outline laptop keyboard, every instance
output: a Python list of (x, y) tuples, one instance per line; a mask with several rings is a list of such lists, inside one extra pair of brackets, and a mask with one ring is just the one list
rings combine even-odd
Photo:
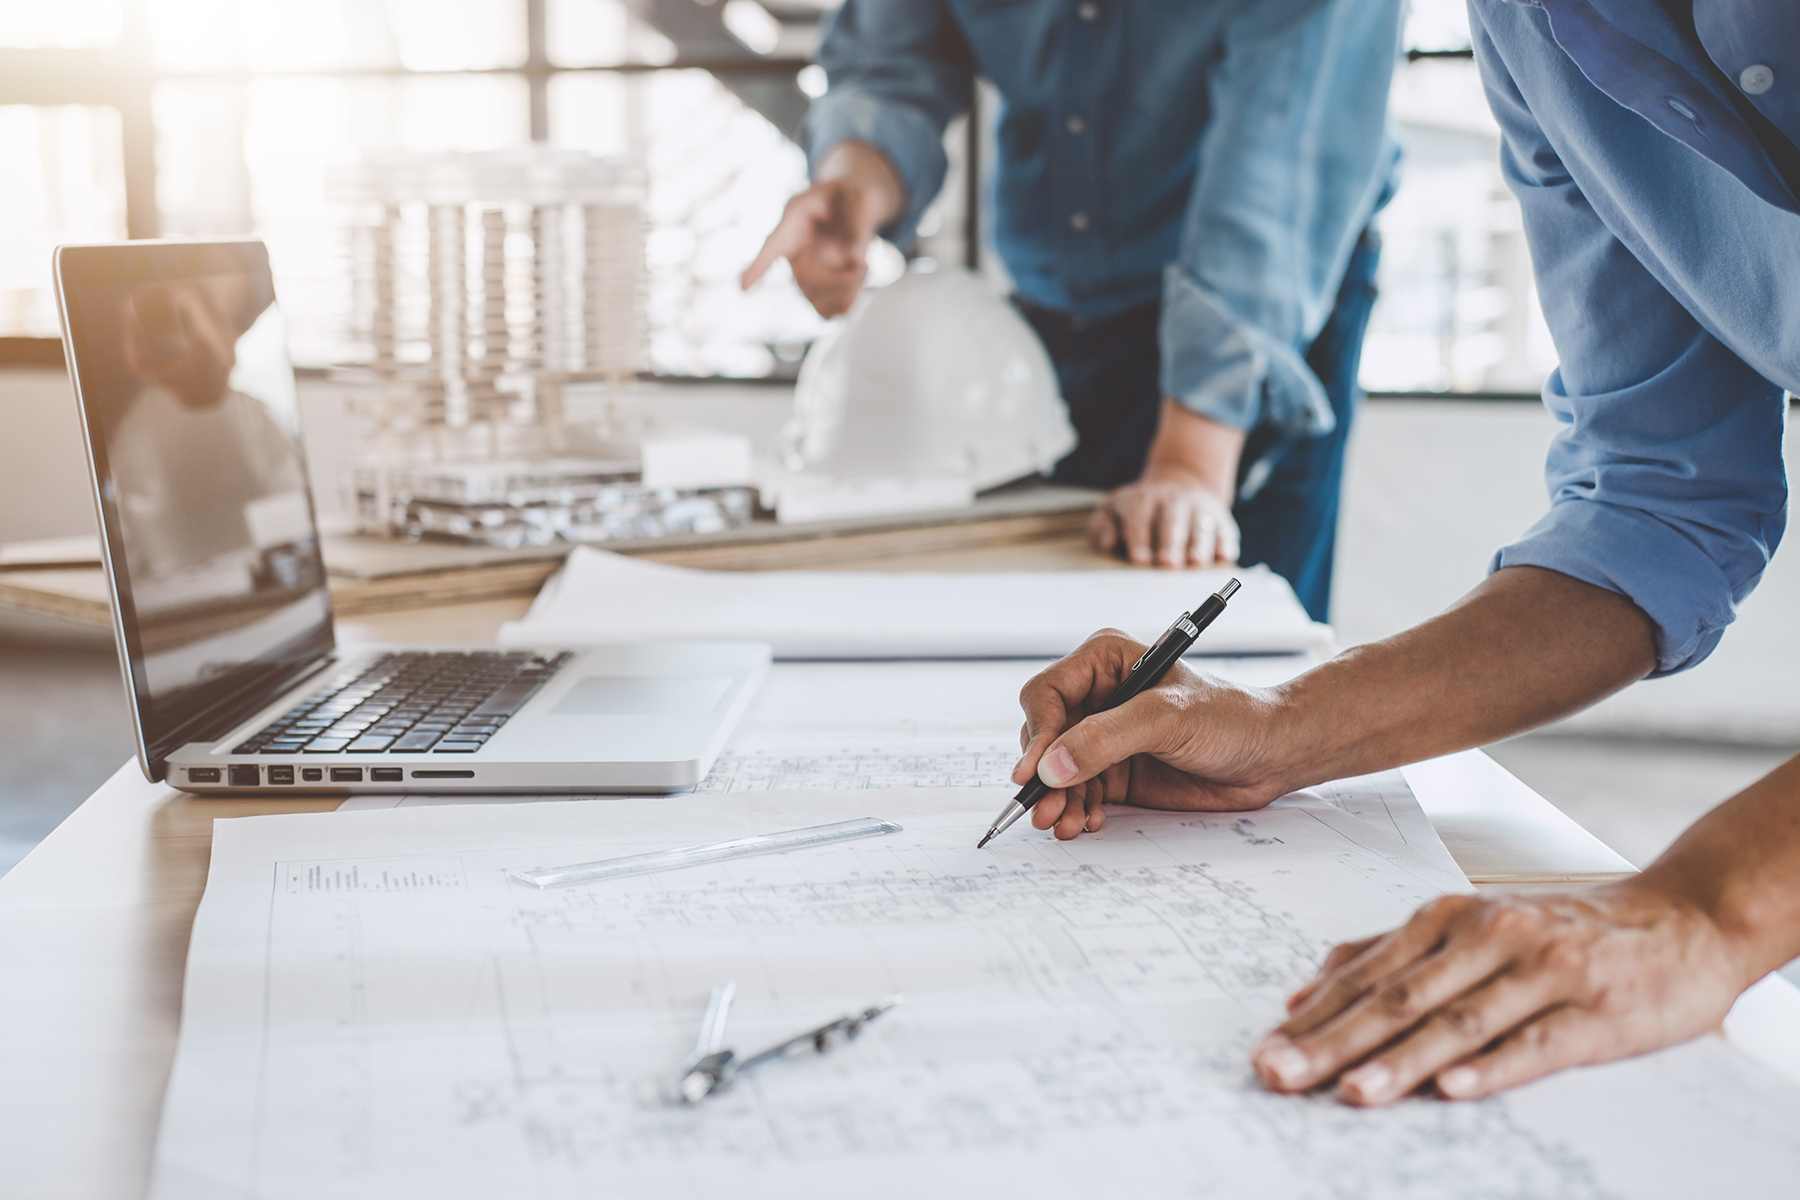
[(573, 656), (572, 651), (551, 655), (519, 652), (388, 652), (335, 679), (233, 749), (234, 754), (474, 753)]

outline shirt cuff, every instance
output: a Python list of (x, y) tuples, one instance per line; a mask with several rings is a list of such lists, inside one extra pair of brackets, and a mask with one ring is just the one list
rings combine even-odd
[(1649, 616), (1655, 626), (1657, 666), (1651, 677), (1671, 674), (1696, 666), (1712, 652), (1735, 617), (1732, 583), (1711, 555), (1675, 527), (1642, 510), (1591, 500), (1569, 500), (1557, 503), (1517, 541), (1497, 551), (1489, 566), (1490, 573), (1506, 567), (1531, 566), (1549, 569), (1625, 596)]
[(1315, 437), (1332, 431), (1337, 421), (1324, 388), (1298, 351), (1231, 313), (1221, 298), (1178, 264), (1166, 267), (1159, 331), (1162, 392), (1197, 414), (1245, 430), (1267, 421), (1285, 434)]
[(820, 161), (834, 146), (847, 139), (857, 139), (875, 145), (888, 159), (900, 178), (906, 193), (903, 213), (879, 231), (886, 240), (903, 247), (912, 241), (924, 209), (941, 188), (948, 166), (941, 140), (929, 118), (906, 107), (849, 89), (833, 89), (810, 105), (806, 122), (809, 169), (816, 175)]

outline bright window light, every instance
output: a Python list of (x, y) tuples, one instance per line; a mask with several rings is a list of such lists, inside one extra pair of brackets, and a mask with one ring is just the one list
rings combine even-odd
[(57, 0), (47, 3), (33, 3), (18, 0), (0, 4), (0, 47), (25, 49), (48, 48), (99, 48), (117, 45), (122, 35), (123, 17), (121, 0)]
[(51, 250), (57, 243), (117, 240), (125, 235), (124, 195), (120, 126), (116, 109), (72, 106), (0, 106), (0, 160), (8, 164), (5, 184), (0, 191), (0, 291), (0, 336), (55, 337), (60, 333), (51, 290)]
[(754, 0), (727, 0), (722, 11), (722, 19), (729, 32), (748, 48), (758, 54), (765, 55), (772, 54), (780, 43), (781, 25), (767, 10)]

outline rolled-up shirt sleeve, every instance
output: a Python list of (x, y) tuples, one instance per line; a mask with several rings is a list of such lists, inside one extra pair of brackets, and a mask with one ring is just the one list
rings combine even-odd
[(880, 232), (890, 241), (903, 246), (912, 239), (920, 217), (941, 188), (948, 168), (942, 139), (949, 121), (966, 108), (973, 83), (973, 59), (959, 28), (942, 0), (847, 0), (832, 18), (817, 58), (828, 74), (828, 91), (810, 106), (806, 122), (808, 159), (815, 172), (823, 156), (845, 139), (858, 139), (879, 148), (897, 170), (906, 191), (905, 211)]
[(1330, 432), (1336, 421), (1322, 385), (1304, 361), (1305, 349), (1324, 325), (1353, 245), (1372, 215), (1398, 154), (1386, 128), (1386, 100), (1398, 46), (1399, 0), (1265, 0), (1247, 6), (1227, 27), (1208, 89), (1212, 112), (1199, 146), (1197, 173), (1175, 261), (1165, 269), (1160, 333), (1162, 391), (1194, 412), (1246, 430), (1265, 418), (1291, 434)]
[[(1602, 218), (1524, 101), (1494, 49), (1478, 32), (1478, 57), (1503, 134), (1502, 167), (1523, 208), (1545, 315), (1563, 362), (1544, 387), (1544, 403), (1561, 424), (1546, 458), (1550, 510), (1515, 542), (1497, 551), (1489, 568), (1544, 567), (1624, 595), (1654, 622), (1658, 675), (1690, 668), (1709, 655), (1766, 567), (1785, 529), (1787, 496), (1782, 448), (1786, 406), (1782, 389), (1744, 361), (1678, 300)], [(1597, 94), (1594, 133), (1612, 152), (1641, 154), (1643, 172), (1698, 206), (1718, 183), (1703, 160), (1645, 124), (1641, 146), (1621, 148), (1619, 141), (1639, 136), (1635, 116)], [(1608, 196), (1608, 212), (1636, 237), (1656, 236), (1646, 209), (1636, 227)], [(1572, 102), (1583, 96), (1578, 78), (1565, 79)]]

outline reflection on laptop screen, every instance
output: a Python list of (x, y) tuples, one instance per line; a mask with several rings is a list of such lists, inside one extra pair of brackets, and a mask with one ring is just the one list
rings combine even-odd
[(133, 680), (147, 741), (163, 742), (151, 754), (159, 759), (225, 705), (282, 682), (297, 665), (330, 648), (330, 609), (304, 467), (293, 373), (262, 246), (242, 244), (72, 248), (60, 260), (80, 391), (101, 485), (101, 502)]

